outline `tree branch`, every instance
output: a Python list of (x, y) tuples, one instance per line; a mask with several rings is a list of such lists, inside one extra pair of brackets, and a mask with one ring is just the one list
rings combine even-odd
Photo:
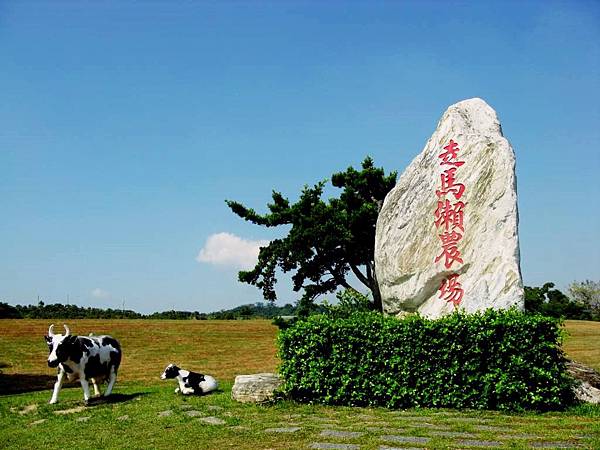
[(359, 280), (360, 281), (367, 287), (372, 290), (372, 285), (371, 280), (364, 275), (355, 265), (351, 264), (349, 264), (350, 267), (352, 271)]

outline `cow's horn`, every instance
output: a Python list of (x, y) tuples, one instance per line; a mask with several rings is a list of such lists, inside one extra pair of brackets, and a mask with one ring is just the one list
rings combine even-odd
[(54, 324), (51, 324), (48, 331), (48, 335), (51, 337), (54, 336), (53, 327), (54, 329)]
[(65, 332), (66, 332), (65, 336), (69, 336), (70, 334), (70, 330), (66, 324), (64, 324)]

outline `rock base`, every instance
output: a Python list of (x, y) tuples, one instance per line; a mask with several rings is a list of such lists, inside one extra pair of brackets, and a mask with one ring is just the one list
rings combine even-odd
[(232, 389), (232, 398), (238, 402), (247, 403), (262, 403), (274, 401), (276, 392), (284, 382), (277, 374), (271, 373), (259, 373), (261, 374), (243, 375), (236, 376), (234, 385)]

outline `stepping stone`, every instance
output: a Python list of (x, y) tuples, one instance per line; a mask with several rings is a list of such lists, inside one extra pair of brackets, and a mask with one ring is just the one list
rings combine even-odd
[(462, 417), (453, 417), (448, 419), (458, 422), (464, 422), (483, 423), (488, 422), (493, 419), (486, 418), (482, 418)]
[(265, 432), (278, 433), (292, 433), (300, 430), (302, 428), (298, 427), (285, 427), (283, 428), (270, 428), (265, 430)]
[(207, 406), (207, 409), (213, 411), (219, 411), (224, 409), (223, 407), (214, 405), (211, 405)]
[(421, 422), (419, 423), (411, 424), (407, 424), (407, 426), (414, 428), (424, 428), (440, 430), (445, 430), (449, 429), (449, 425), (438, 424), (434, 424), (426, 422)]
[(501, 446), (504, 444), (502, 442), (496, 441), (490, 441), (478, 440), (474, 439), (470, 440), (462, 439), (464, 440), (460, 440), (456, 441), (461, 445), (477, 447), (496, 447)]
[(379, 450), (423, 450), (423, 447), (393, 447), (385, 446), (381, 446), (380, 445)]
[(476, 438), (477, 436), (476, 434), (464, 432), (439, 431), (432, 431), (428, 434), (430, 434), (434, 436), (444, 437), (455, 438)]
[(539, 436), (534, 435), (530, 434), (503, 434), (501, 435), (497, 435), (496, 438), (506, 440), (511, 440), (516, 439), (514, 440), (523, 439), (541, 439), (541, 437)]
[(347, 429), (351, 427), (347, 426), (342, 426), (337, 424), (337, 423), (328, 422), (326, 423), (322, 423), (315, 425), (320, 428), (324, 428), (335, 427), (339, 429)]
[(342, 431), (336, 430), (323, 430), (320, 434), (320, 436), (326, 437), (349, 438), (357, 438), (363, 435), (365, 433), (359, 432)]
[(315, 417), (311, 420), (314, 420), (320, 422), (338, 422), (338, 420), (333, 418), (321, 417)]
[(195, 417), (204, 416), (205, 414), (199, 411), (195, 410), (188, 410), (190, 411), (186, 411), (186, 415), (190, 417)]
[(415, 416), (401, 415), (396, 416), (404, 420), (417, 421), (430, 421), (432, 418), (428, 416)]
[(536, 448), (569, 449), (578, 448), (578, 445), (567, 442), (531, 442), (528, 444), (532, 447)]
[[(21, 410), (17, 412), (21, 415), (23, 415), (28, 414), (34, 412), (38, 409), (38, 405), (36, 404), (31, 404), (26, 406)], [(13, 408), (10, 409), (13, 410)]]
[(75, 420), (78, 422), (84, 422), (88, 421), (91, 417), (92, 416), (83, 416), (85, 417), (80, 417)]
[(310, 447), (310, 448), (317, 449), (327, 449), (350, 450), (357, 450), (360, 448), (358, 445), (352, 444), (347, 444), (325, 443), (312, 443)]
[(173, 411), (171, 410), (166, 410), (158, 413), (158, 416), (161, 417), (167, 417), (172, 415)]
[(54, 414), (59, 415), (63, 415), (76, 413), (84, 411), (87, 408), (84, 406), (78, 406), (80, 407), (70, 408), (72, 409), (60, 410), (54, 411)]
[(381, 436), (381, 439), (387, 441), (413, 443), (428, 443), (431, 439), (427, 437), (408, 436), (390, 435)]
[(193, 408), (193, 405), (185, 404), (183, 405), (181, 405), (180, 408), (182, 410), (188, 410)]
[(212, 425), (224, 425), (226, 422), (222, 419), (216, 417), (210, 416), (208, 417), (203, 417), (199, 419), (198, 420), (204, 423)]
[(513, 429), (504, 427), (500, 427), (485, 425), (474, 425), (473, 428), (480, 431), (487, 431), (505, 433), (513, 433), (514, 431), (514, 427)]
[(377, 432), (396, 433), (405, 433), (406, 429), (395, 428), (387, 427), (373, 427), (369, 426), (371, 427), (366, 427), (365, 429), (371, 432)]
[(129, 419), (129, 415), (125, 415), (117, 417), (117, 420), (122, 421), (128, 420)]
[(41, 419), (37, 420), (29, 424), (31, 426), (37, 425), (42, 423), (46, 421), (48, 419)]

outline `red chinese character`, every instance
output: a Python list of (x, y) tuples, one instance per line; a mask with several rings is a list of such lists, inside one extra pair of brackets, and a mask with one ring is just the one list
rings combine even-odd
[(442, 242), (442, 253), (438, 256), (436, 258), (434, 262), (437, 263), (443, 256), (445, 259), (444, 264), (447, 269), (451, 268), (452, 264), (456, 261), (456, 262), (463, 263), (460, 252), (457, 246), (458, 242), (462, 239), (462, 235), (454, 231), (449, 232), (445, 232), (440, 235), (439, 236)]
[(442, 159), (441, 165), (453, 165), (459, 167), (463, 165), (465, 161), (450, 161), (457, 158), (457, 154), (460, 149), (458, 148), (458, 144), (451, 139), (448, 145), (442, 148), (447, 151), (437, 156)]
[(444, 300), (448, 302), (452, 302), (456, 308), (460, 303), (464, 294), (461, 284), (457, 281), (459, 274), (453, 274), (444, 279), (441, 284), (440, 289), (440, 293), (439, 298)]
[(438, 206), (435, 212), (435, 223), (436, 227), (444, 226), (444, 227), (447, 232), (450, 228), (453, 230), (457, 228), (464, 232), (463, 222), (464, 214), (463, 207), (464, 209), (465, 204), (459, 201), (451, 205), (447, 199), (443, 202), (438, 200)]
[(462, 183), (456, 183), (456, 167), (445, 170), (441, 175), (441, 182), (442, 186), (440, 190), (436, 190), (436, 195), (440, 197), (449, 193), (453, 194), (456, 200), (460, 199), (464, 193), (465, 187)]

